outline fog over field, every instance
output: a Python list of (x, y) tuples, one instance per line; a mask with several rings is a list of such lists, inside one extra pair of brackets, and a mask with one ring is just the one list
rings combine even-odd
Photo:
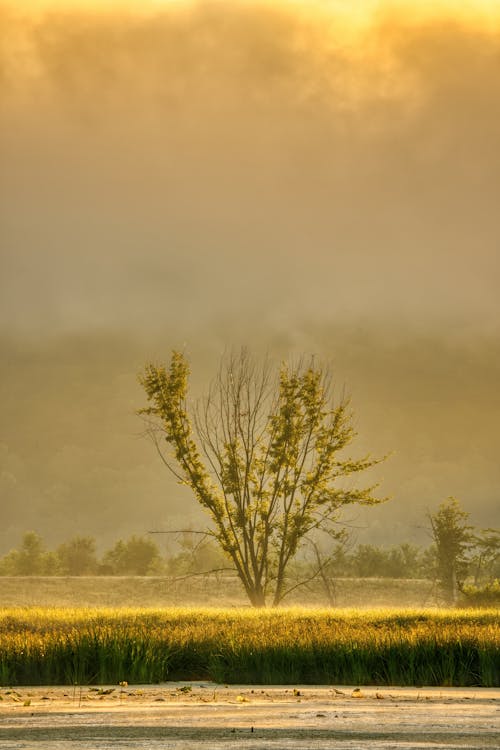
[(306, 351), (332, 362), (337, 382), (350, 393), (358, 433), (351, 453), (394, 454), (370, 475), (392, 499), (383, 506), (346, 515), (359, 542), (427, 541), (425, 513), (451, 494), (457, 496), (477, 526), (498, 526), (500, 491), (499, 433), (500, 429), (500, 4), (480, 2), (470, 16), (445, 3), (440, 10), (416, 12), (405, 2), (360, 2), (358, 14), (347, 13), (348, 2), (102, 2), (99, 11), (84, 2), (0, 2), (0, 226), (0, 554), (15, 546), (24, 530), (35, 529), (53, 544), (80, 533), (96, 536), (100, 546), (129, 534), (205, 521), (189, 492), (170, 478), (147, 440), (134, 410), (145, 404), (136, 376), (146, 361), (166, 359), (173, 347), (183, 348), (192, 360), (195, 395), (209, 382), (223, 350), (244, 345), (279, 360)]

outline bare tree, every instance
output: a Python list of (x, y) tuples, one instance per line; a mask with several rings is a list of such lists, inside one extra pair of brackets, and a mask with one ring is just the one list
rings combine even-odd
[(334, 405), (330, 370), (316, 364), (314, 359), (289, 365), (283, 364), (277, 373), (267, 360), (260, 365), (243, 349), (239, 355), (230, 355), (222, 359), (218, 374), (205, 398), (196, 405), (189, 417), (187, 398), (189, 367), (182, 353), (173, 352), (169, 367), (149, 363), (140, 379), (150, 405), (139, 412), (148, 420), (148, 429), (164, 462), (181, 482), (191, 487), (198, 501), (209, 513), (213, 523), (211, 533), (233, 564), (253, 606), (265, 606), (269, 597), (276, 606), (287, 594), (287, 567), (308, 535), (317, 528), (334, 533), (341, 508), (352, 503), (371, 505), (381, 501), (372, 495), (374, 487), (360, 489), (337, 482), (378, 463), (368, 456), (361, 459), (341, 458), (340, 453), (355, 436), (346, 398)]

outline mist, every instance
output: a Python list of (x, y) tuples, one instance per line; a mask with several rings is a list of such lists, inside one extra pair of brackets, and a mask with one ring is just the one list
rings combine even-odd
[(471, 17), (445, 9), (431, 14), (410, 13), (384, 1), (354, 24), (339, 4), (222, 2), (157, 4), (144, 13), (136, 3), (106, 4), (99, 11), (46, 2), (31, 12), (0, 1), (1, 175), (0, 331), (2, 367), (0, 387), (0, 547), (7, 551), (29, 527), (55, 542), (79, 533), (94, 534), (102, 544), (121, 536), (188, 520), (203, 525), (194, 499), (165, 473), (134, 412), (145, 402), (136, 378), (145, 361), (166, 359), (172, 347), (184, 347), (192, 360), (194, 393), (204, 390), (224, 349), (244, 344), (278, 359), (304, 351), (331, 361), (339, 383), (350, 392), (359, 435), (352, 452), (395, 453), (373, 473), (389, 503), (348, 518), (359, 541), (425, 541), (425, 513), (450, 494), (459, 498), (477, 526), (498, 525), (500, 375), (498, 214), (500, 165), (500, 13)]

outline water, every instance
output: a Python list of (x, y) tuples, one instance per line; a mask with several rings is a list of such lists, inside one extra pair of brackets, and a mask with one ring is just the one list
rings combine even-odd
[(0, 692), (0, 749), (7, 750), (104, 750), (127, 748), (154, 750), (295, 750), (329, 750), (363, 748), (390, 750), (465, 750), (481, 750), (500, 747), (500, 690), (365, 688), (355, 693), (352, 688), (310, 687), (219, 686), (194, 683), (190, 685), (169, 684), (121, 689), (103, 695), (94, 688), (27, 688)]

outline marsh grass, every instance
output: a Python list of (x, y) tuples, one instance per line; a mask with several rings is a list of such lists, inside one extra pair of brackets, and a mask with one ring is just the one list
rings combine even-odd
[(10, 686), (52, 684), (154, 683), (169, 680), (206, 679), (220, 683), (297, 684), (361, 684), (437, 686), (500, 686), (500, 632), (497, 610), (451, 611), (353, 611), (290, 609), (263, 611), (218, 609), (29, 609), (3, 610), (0, 614), (0, 683)]

